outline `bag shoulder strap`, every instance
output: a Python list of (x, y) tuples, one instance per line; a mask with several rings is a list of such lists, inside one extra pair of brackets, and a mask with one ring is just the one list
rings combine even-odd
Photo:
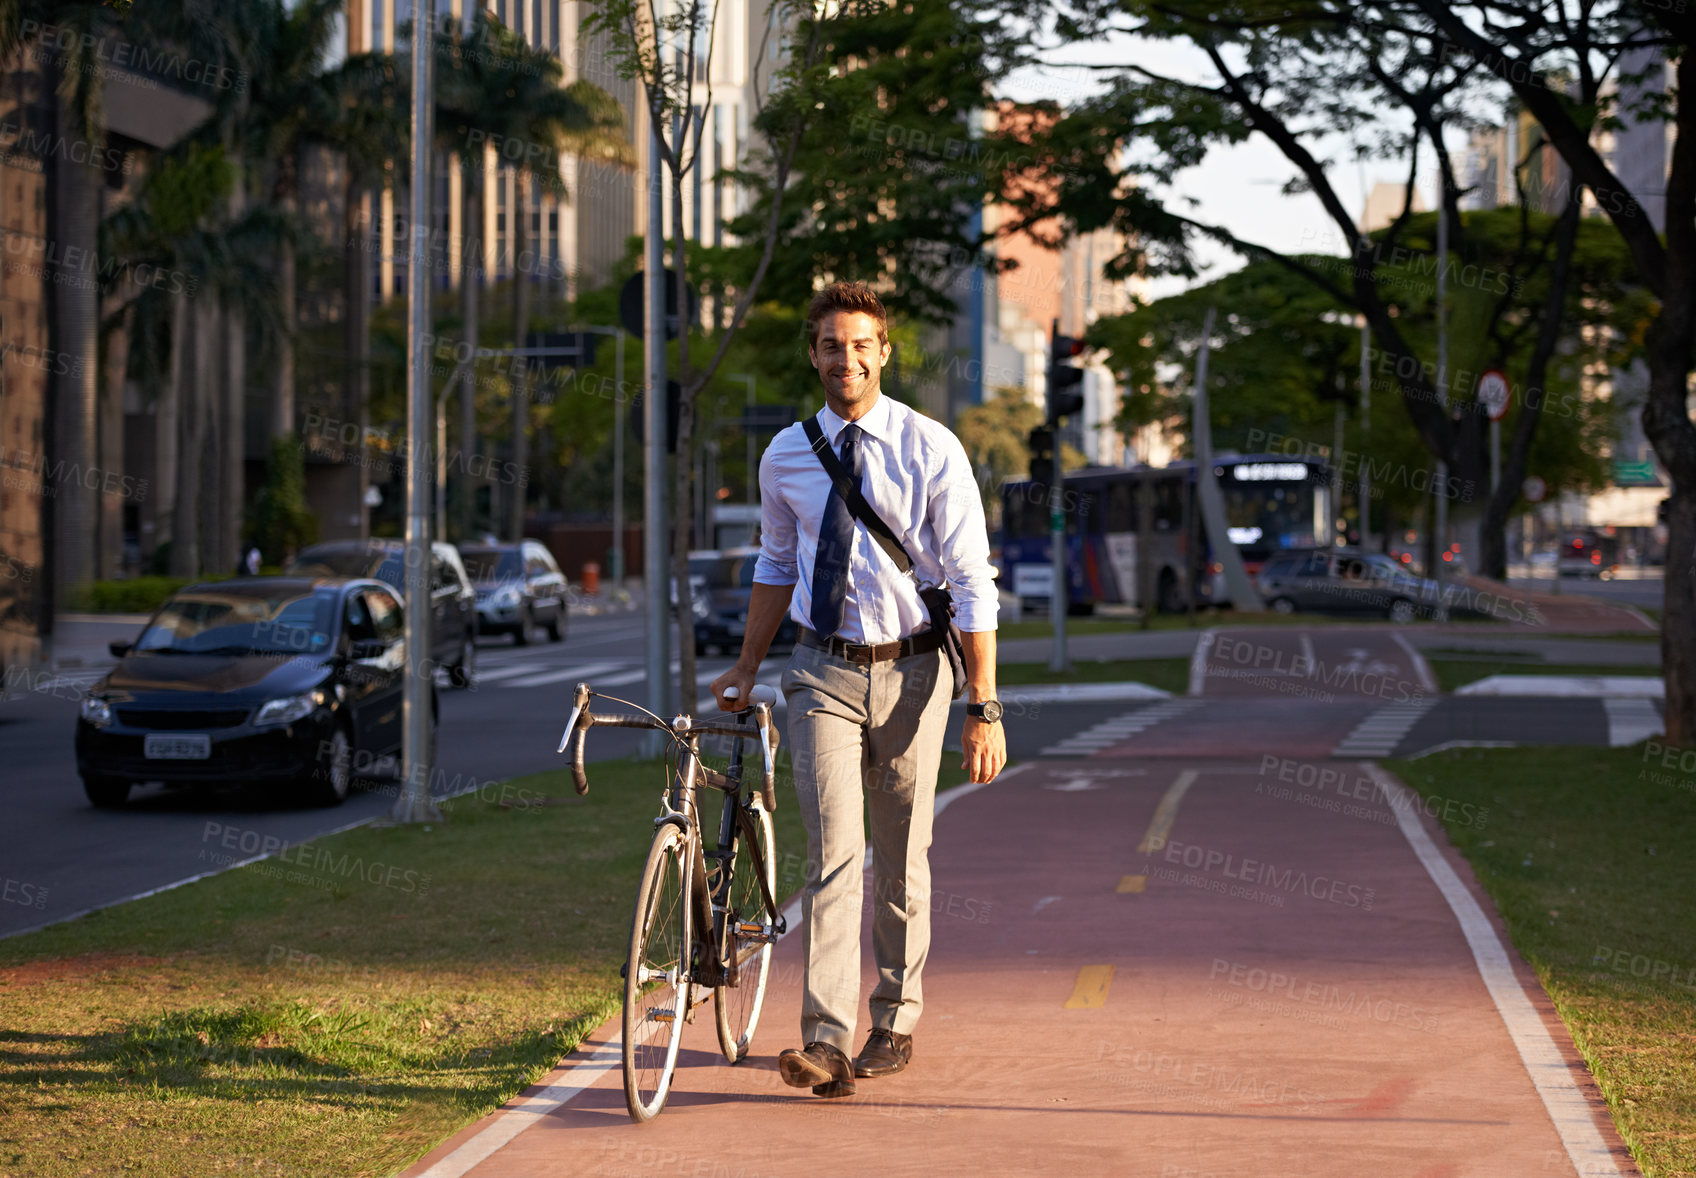
[(898, 537), (865, 498), (856, 481), (851, 478), (827, 440), (815, 417), (808, 417), (803, 424), (812, 449), (853, 517), (866, 526), (875, 539), (903, 573), (913, 574), (913, 562)]

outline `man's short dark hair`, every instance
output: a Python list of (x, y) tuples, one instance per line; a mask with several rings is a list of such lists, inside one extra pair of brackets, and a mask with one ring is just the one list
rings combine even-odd
[(816, 345), (820, 320), (835, 312), (864, 313), (876, 320), (880, 346), (888, 342), (887, 327), (887, 313), (882, 303), (868, 284), (858, 281), (841, 281), (830, 284), (815, 294), (808, 308), (806, 319), (807, 342), (810, 349)]

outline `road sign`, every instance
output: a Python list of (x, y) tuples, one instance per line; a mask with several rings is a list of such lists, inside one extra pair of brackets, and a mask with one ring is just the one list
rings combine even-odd
[(1495, 369), (1485, 370), (1479, 379), (1476, 395), (1479, 401), (1486, 409), (1491, 421), (1500, 421), (1505, 416), (1509, 400), (1510, 388), (1507, 378), (1501, 371)]
[[(619, 300), (620, 320), (625, 329), (639, 339), (643, 339), (645, 327), (644, 310), (645, 288), (643, 271), (637, 271), (621, 288)], [(675, 273), (668, 268), (664, 272), (667, 339), (675, 339), (678, 333), (678, 316)], [(687, 285), (688, 312), (691, 323), (699, 320), (700, 295), (693, 285)]]
[(1526, 478), (1522, 486), (1522, 492), (1528, 501), (1534, 503), (1541, 502), (1545, 497), (1547, 490), (1546, 482), (1538, 476), (1533, 475)]
[(1661, 485), (1656, 475), (1653, 462), (1649, 460), (1634, 461), (1616, 459), (1613, 464), (1615, 485), (1622, 487), (1651, 487)]

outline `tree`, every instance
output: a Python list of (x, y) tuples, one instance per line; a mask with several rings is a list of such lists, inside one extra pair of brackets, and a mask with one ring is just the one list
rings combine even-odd
[[(1696, 430), (1688, 406), (1690, 374), (1696, 342), (1696, 222), (1696, 109), (1685, 107), (1680, 96), (1696, 89), (1696, 17), (1682, 5), (1533, 3), (1529, 4), (1452, 4), (1423, 0), (1411, 6), (1436, 26), (1453, 47), (1506, 84), (1541, 125), (1578, 184), (1587, 187), (1627, 244), (1637, 276), (1659, 303), (1644, 336), (1649, 385), (1642, 426), (1673, 483), (1667, 503), (1669, 546), (1661, 629), (1667, 740), (1681, 745), (1696, 742), (1696, 444)], [(1592, 142), (1595, 127), (1617, 126), (1621, 117), (1669, 123), (1674, 133), (1664, 197), (1664, 239), (1638, 199)], [(1596, 79), (1629, 49), (1654, 51), (1675, 65), (1675, 83), (1664, 92), (1652, 86), (1630, 109), (1573, 103), (1553, 80), (1556, 70)], [(1647, 81), (1642, 74), (1624, 81)]]
[(983, 404), (961, 409), (955, 424), (955, 431), (973, 465), (986, 513), (993, 519), (999, 509), (1000, 487), (1007, 478), (1026, 476), (1029, 470), (1029, 433), (1043, 423), (1044, 409), (1028, 399), (1023, 389), (999, 387), (993, 390), (992, 397)]
[[(1109, 352), (1111, 365), (1129, 390), (1120, 425), (1128, 430), (1150, 419), (1188, 422), (1188, 399), (1175, 389), (1192, 369), (1206, 308), (1220, 311), (1210, 358), (1210, 396), (1216, 444), (1252, 452), (1298, 439), (1330, 451), (1338, 406), (1352, 417), (1343, 455), (1334, 456), (1346, 486), (1357, 485), (1360, 470), (1377, 470), (1372, 497), (1404, 520), (1424, 508), (1430, 476), (1420, 439), (1393, 414), (1379, 414), (1366, 437), (1358, 415), (1360, 334), (1353, 311), (1290, 268), (1263, 259), (1212, 282), (1094, 324), (1089, 339)], [(1603, 223), (1532, 213), (1522, 206), (1461, 214), (1468, 248), (1461, 256), (1451, 315), (1450, 361), (1456, 389), (1471, 389), (1484, 369), (1501, 368), (1513, 384), (1506, 428), (1512, 443), (1501, 488), (1458, 483), (1461, 500), (1513, 504), (1533, 456), (1537, 472), (1553, 485), (1574, 488), (1597, 485), (1605, 474), (1595, 440), (1612, 432), (1611, 405), (1588, 394), (1583, 373), (1625, 363), (1632, 353), (1631, 334), (1644, 312), (1642, 294), (1628, 286), (1629, 263), (1618, 235)], [(1415, 252), (1381, 267), (1382, 294), (1417, 353), (1432, 354), (1435, 301), (1419, 274), (1433, 240), (1435, 213), (1411, 218), (1404, 238)], [(1388, 357), (1372, 349), (1367, 358), (1374, 390), (1395, 392), (1395, 376)], [(1319, 272), (1347, 269), (1348, 259), (1305, 254), (1296, 260)], [(1505, 508), (1488, 534), (1504, 559)], [(1557, 284), (1557, 266), (1565, 258), (1566, 277)], [(1558, 357), (1549, 341), (1565, 341)], [(1536, 432), (1547, 415), (1551, 428)]]
[(249, 529), (267, 564), (283, 564), (305, 546), (317, 541), (319, 521), (306, 504), (304, 489), (304, 450), (294, 438), (279, 437), (272, 440), (265, 482), (256, 495), (250, 513)]
[[(240, 507), (241, 484), (230, 485), (229, 463), (204, 458), (242, 452), (239, 407), (241, 354), (249, 315), (274, 335), (281, 317), (272, 276), (262, 262), (287, 230), (278, 216), (262, 205), (233, 216), (230, 200), (240, 173), (218, 144), (193, 135), (158, 157), (136, 197), (105, 220), (101, 238), (105, 293), (122, 295), (106, 326), (128, 325), (131, 344), (126, 355), (128, 370), (155, 406), (159, 428), (159, 470), (169, 506), (162, 540), (170, 541), (170, 573), (186, 577), (233, 564), (239, 530), (228, 527), (225, 506)], [(170, 274), (171, 282), (161, 285), (145, 280), (155, 274)], [(234, 358), (236, 372), (224, 371)]]
[[(52, 124), (48, 129), (59, 142), (87, 144), (88, 151), (56, 151), (44, 164), (52, 173), (49, 236), (60, 245), (60, 259), (98, 259), (99, 222), (104, 180), (98, 161), (108, 159), (102, 110), (104, 66), (96, 58), (109, 39), (147, 40), (174, 45), (215, 67), (228, 64), (230, 48), (215, 0), (182, 0), (133, 12), (90, 0), (0, 0), (0, 60), (10, 60), (24, 47), (51, 35), (53, 51), (43, 53), (43, 90)], [(75, 264), (61, 260), (53, 287), (53, 348), (83, 361), (55, 376), (52, 412), (45, 441), (55, 458), (80, 471), (99, 466), (98, 403), (100, 386), (99, 309), (96, 288), (71, 271)], [(65, 603), (74, 589), (97, 576), (101, 515), (95, 493), (81, 484), (68, 483), (58, 488), (51, 505), (51, 601)]]
[[(481, 176), (487, 148), (493, 148), (500, 163), (514, 169), (514, 195), (509, 217), (513, 347), (524, 348), (529, 325), (529, 295), (535, 264), (526, 257), (530, 215), (530, 182), (559, 197), (568, 196), (560, 171), (560, 153), (627, 162), (631, 157), (622, 109), (605, 91), (585, 81), (564, 84), (564, 67), (556, 54), (528, 43), (480, 8), (463, 38), (455, 36), (442, 44), (448, 68), (441, 73), (440, 144), (457, 154), (467, 175), (463, 211), (468, 233), (461, 282), (463, 323), (475, 348), (477, 309), (476, 286), (482, 279), (480, 239), (473, 216), (480, 216)], [(513, 463), (521, 469), (528, 464), (529, 394), (522, 364), (513, 366), (512, 411)], [(525, 499), (521, 487), (516, 487), (509, 505), (508, 538), (522, 539)], [(475, 369), (467, 369), (464, 392), (471, 403)]]

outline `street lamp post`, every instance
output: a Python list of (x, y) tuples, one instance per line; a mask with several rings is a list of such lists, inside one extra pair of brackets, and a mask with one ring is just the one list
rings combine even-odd
[(409, 322), (407, 499), (405, 580), (403, 726), (404, 785), (392, 809), (392, 819), (400, 823), (439, 820), (441, 816), (430, 795), (434, 683), (430, 660), (430, 593), (431, 569), (428, 448), (419, 443), (430, 434), (432, 404), (428, 344), (431, 332), (428, 252), (430, 219), (429, 163), (432, 138), (432, 20), (414, 20), (412, 29), (413, 85), (410, 233), (408, 280)]

